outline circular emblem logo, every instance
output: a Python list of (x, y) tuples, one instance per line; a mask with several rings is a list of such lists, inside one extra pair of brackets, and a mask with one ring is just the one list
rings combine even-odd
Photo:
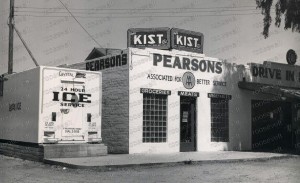
[(297, 59), (297, 55), (295, 51), (291, 49), (289, 50), (288, 51), (286, 55), (286, 59), (288, 63), (288, 64), (293, 65), (295, 64)]
[(195, 85), (195, 75), (194, 77), (193, 73), (189, 72), (185, 72), (183, 75), (182, 79), (183, 85), (186, 89), (192, 89)]

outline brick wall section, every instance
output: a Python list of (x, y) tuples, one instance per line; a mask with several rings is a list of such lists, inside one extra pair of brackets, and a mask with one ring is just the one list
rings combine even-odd
[(103, 85), (102, 84), (103, 89), (102, 114), (103, 114), (102, 121), (102, 133), (103, 141), (107, 144), (109, 153), (129, 153), (129, 73), (128, 66), (127, 65), (115, 68), (112, 70), (104, 70), (102, 75)]
[[(102, 138), (104, 143), (108, 148), (108, 153), (129, 153), (129, 69), (128, 65), (118, 67), (110, 68), (102, 71), (102, 101)], [(69, 68), (85, 70), (85, 63), (76, 64), (67, 66)]]

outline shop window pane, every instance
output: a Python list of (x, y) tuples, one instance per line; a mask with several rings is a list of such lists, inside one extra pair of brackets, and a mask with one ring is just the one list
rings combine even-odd
[[(166, 129), (167, 119), (167, 95), (166, 95), (165, 95), (143, 94), (143, 142), (146, 143), (157, 143), (166, 142), (166, 135), (167, 127)], [(165, 109), (165, 112), (161, 111)]]
[(228, 100), (221, 99), (215, 98), (211, 98), (211, 141), (214, 142), (228, 142), (229, 140), (229, 109)]

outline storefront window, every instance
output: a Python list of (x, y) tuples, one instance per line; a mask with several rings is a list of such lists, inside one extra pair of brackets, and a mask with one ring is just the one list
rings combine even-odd
[(157, 143), (166, 142), (167, 134), (167, 95), (147, 94), (144, 93), (143, 96), (143, 142), (146, 143)]
[(228, 142), (229, 140), (229, 107), (228, 109), (229, 104), (228, 99), (215, 98), (211, 98), (211, 141), (214, 142)]

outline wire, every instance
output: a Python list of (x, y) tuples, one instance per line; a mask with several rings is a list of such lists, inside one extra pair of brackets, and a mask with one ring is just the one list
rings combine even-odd
[(58, 0), (64, 7), (75, 20), (82, 28), (90, 37), (96, 44), (99, 44), (97, 45), (101, 48), (103, 48), (93, 37), (82, 25), (76, 18), (69, 10), (61, 1), (62, 0)]
[(35, 65), (38, 67), (39, 65), (32, 53), (28, 46), (27, 45), (25, 41), (22, 37), (20, 33), (16, 27), (15, 24), (13, 27), (17, 34), (23, 44), (25, 48), (29, 54)]
[[(174, 18), (189, 17), (193, 17), (210, 16), (230, 16), (247, 15), (261, 15), (261, 13), (249, 13), (245, 14), (229, 14), (209, 15), (181, 15), (175, 16), (177, 15), (171, 16), (166, 15), (152, 16), (118, 16), (84, 16), (75, 16), (78, 18), (108, 18), (106, 17), (113, 18), (134, 18), (147, 17), (151, 18), (160, 17)], [(21, 16), (38, 17), (70, 17), (72, 16), (55, 15), (30, 15), (26, 14), (22, 15), (19, 14), (14, 16)]]
[[(109, 11), (114, 10), (118, 11), (131, 10), (163, 10), (186, 9), (228, 9), (245, 8), (257, 8), (253, 6), (240, 6), (238, 7), (210, 7), (192, 8), (185, 7), (177, 8), (155, 8), (157, 9), (149, 8), (127, 8), (129, 9), (123, 8), (114, 9), (110, 8), (90, 8), (92, 9), (87, 8), (83, 9), (84, 8), (75, 8), (71, 9), (70, 7), (70, 10), (105, 10)], [(33, 9), (64, 9), (62, 8), (50, 8), (32, 7), (14, 7), (16, 8)]]
[[(186, 12), (183, 11), (179, 12), (172, 11), (166, 12), (157, 12), (145, 11), (139, 13), (164, 13), (162, 14), (169, 13), (193, 13), (210, 12), (226, 12), (243, 11), (259, 11), (256, 9), (241, 10), (235, 9), (237, 10), (218, 10), (200, 11), (196, 11), (194, 10)], [(134, 11), (129, 11), (127, 12), (74, 12), (72, 13), (81, 14), (106, 14), (110, 13), (115, 14), (125, 14), (138, 13)], [(64, 13), (69, 13), (67, 12), (55, 12), (37, 11), (20, 11), (18, 10), (14, 12), (29, 13), (40, 13), (47, 14)]]

